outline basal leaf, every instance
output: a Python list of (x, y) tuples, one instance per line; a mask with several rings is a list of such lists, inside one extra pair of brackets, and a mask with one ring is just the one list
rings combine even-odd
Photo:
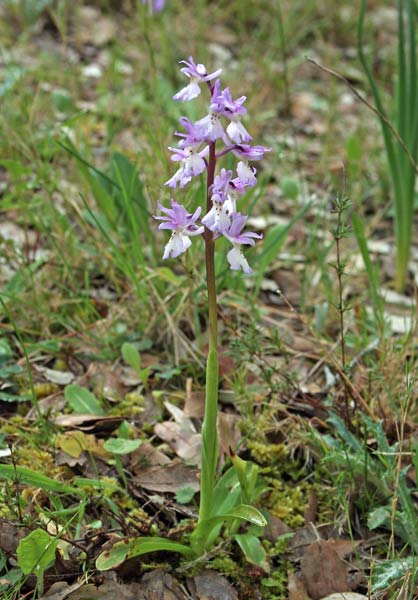
[(32, 487), (54, 492), (84, 495), (84, 493), (74, 487), (64, 484), (59, 481), (54, 480), (42, 474), (25, 467), (0, 464), (0, 479), (5, 479), (13, 481), (18, 480), (19, 483)]
[(270, 570), (270, 567), (266, 553), (259, 539), (251, 534), (247, 533), (245, 534), (235, 534), (234, 538), (240, 547), (247, 560), (248, 561), (262, 568), (267, 574)]
[(129, 439), (117, 438), (110, 438), (104, 443), (104, 447), (108, 452), (119, 455), (125, 455), (130, 453), (137, 449), (141, 445), (141, 440), (137, 439), (133, 440)]
[(55, 550), (59, 540), (53, 538), (45, 531), (41, 529), (36, 529), (26, 537), (20, 540), (17, 549), (17, 563), (25, 575), (32, 573), (39, 575), (55, 561)]
[(105, 413), (101, 405), (94, 395), (88, 390), (75, 384), (71, 384), (66, 386), (64, 394), (67, 401), (76, 414), (83, 414), (104, 415)]

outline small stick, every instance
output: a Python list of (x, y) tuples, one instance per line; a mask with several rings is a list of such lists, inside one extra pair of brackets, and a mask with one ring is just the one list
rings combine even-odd
[(356, 90), (356, 89), (344, 76), (333, 70), (322, 65), (312, 58), (306, 57), (306, 60), (321, 70), (332, 75), (345, 84), (359, 101), (363, 103), (379, 117), (383, 120), (402, 147), (406, 153), (417, 175), (418, 175), (418, 166), (406, 144), (398, 132), (393, 126), (386, 116), (374, 106)]

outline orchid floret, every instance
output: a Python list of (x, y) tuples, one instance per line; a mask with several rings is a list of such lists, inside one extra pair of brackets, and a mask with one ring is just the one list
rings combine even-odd
[(164, 249), (163, 259), (171, 258), (176, 258), (190, 247), (191, 243), (190, 236), (194, 236), (202, 234), (204, 230), (204, 226), (198, 226), (196, 222), (201, 213), (201, 207), (198, 207), (194, 213), (188, 213), (184, 206), (171, 199), (171, 209), (163, 207), (159, 202), (158, 207), (161, 212), (166, 213), (161, 216), (154, 216), (155, 219), (162, 221), (158, 228), (172, 230), (172, 234)]
[(206, 67), (202, 64), (196, 64), (191, 55), (188, 60), (179, 61), (183, 64), (187, 65), (181, 69), (181, 72), (187, 76), (190, 80), (189, 84), (183, 88), (173, 96), (173, 100), (190, 101), (200, 95), (200, 83), (206, 82), (216, 78), (222, 73), (222, 68), (210, 74), (207, 73)]

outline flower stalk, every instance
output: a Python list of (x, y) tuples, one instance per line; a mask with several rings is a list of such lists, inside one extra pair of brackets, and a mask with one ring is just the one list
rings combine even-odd
[[(202, 428), (201, 473), (201, 484), (199, 518), (199, 523), (209, 517), (211, 508), (211, 502), (215, 480), (218, 451), (217, 416), (218, 408), (218, 380), (219, 376), (217, 308), (215, 269), (215, 245), (212, 232), (206, 227), (204, 232), (208, 309), (209, 331), (209, 349), (207, 361), (206, 378), (205, 410)], [(207, 175), (207, 213), (212, 209), (211, 190), (214, 180), (216, 162), (215, 149), (216, 142), (211, 142), (209, 148), (209, 157)]]

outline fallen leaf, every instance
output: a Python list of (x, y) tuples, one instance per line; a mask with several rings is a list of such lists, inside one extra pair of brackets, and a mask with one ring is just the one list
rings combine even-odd
[(322, 597), (335, 592), (343, 592), (348, 591), (349, 587), (347, 582), (348, 578), (348, 572), (346, 567), (339, 557), (337, 553), (329, 543), (329, 541), (320, 540), (315, 542), (307, 547), (301, 561), (302, 580), (309, 594), (313, 600), (320, 600)]
[(284, 534), (289, 533), (292, 531), (290, 527), (280, 519), (273, 515), (269, 514), (268, 519), (267, 518), (268, 523), (265, 529), (265, 537), (274, 543), (276, 542), (278, 537)]
[(288, 600), (311, 600), (301, 579), (297, 577), (296, 573), (288, 572)]
[(205, 401), (205, 391), (191, 391), (191, 390), (186, 393), (184, 408), (184, 414), (188, 417), (201, 419), (204, 415)]
[(61, 371), (55, 370), (40, 366), (35, 366), (36, 370), (42, 373), (47, 380), (53, 383), (60, 385), (67, 385), (71, 383), (74, 379), (74, 374), (69, 371)]
[(42, 600), (46, 599), (51, 600), (66, 600), (67, 598), (71, 598), (71, 594), (83, 586), (83, 582), (78, 582), (70, 585), (66, 582), (57, 582), (53, 583), (46, 594), (39, 599)]
[(105, 434), (113, 432), (120, 424), (123, 420), (123, 417), (83, 414), (71, 414), (69, 415), (60, 415), (54, 420), (54, 424), (59, 426), (93, 432), (99, 434)]
[(156, 570), (148, 573), (142, 578), (140, 585), (141, 596), (137, 595), (135, 600), (163, 600), (188, 600), (189, 596), (186, 596), (181, 587), (178, 581), (169, 574), (160, 570)]
[(238, 594), (225, 577), (214, 571), (210, 570), (206, 570), (195, 577), (190, 581), (188, 581), (187, 586), (192, 595), (200, 600), (238, 600)]
[(229, 448), (236, 449), (242, 438), (238, 425), (239, 419), (238, 415), (222, 412), (218, 412), (217, 427), (219, 442), (219, 451), (221, 455), (229, 454)]
[(183, 429), (182, 425), (171, 421), (163, 423), (158, 423), (154, 428), (155, 433), (161, 439), (170, 445), (177, 455), (188, 463), (194, 465), (200, 464), (201, 434), (191, 432)]
[(345, 592), (343, 593), (334, 593), (324, 597), (319, 600), (368, 600), (368, 596), (367, 596), (353, 592)]
[(85, 451), (102, 458), (110, 457), (109, 453), (104, 450), (103, 442), (98, 440), (94, 435), (85, 433), (81, 431), (76, 430), (66, 432), (57, 436), (56, 441), (56, 446), (72, 458), (79, 458), (81, 454)]
[(134, 474), (141, 472), (145, 469), (154, 466), (160, 466), (170, 464), (172, 462), (169, 457), (151, 444), (147, 442), (143, 442), (139, 448), (131, 454), (131, 468)]
[(192, 487), (195, 491), (199, 491), (199, 478), (197, 469), (181, 464), (175, 464), (166, 466), (150, 468), (137, 473), (134, 479), (135, 483), (139, 485), (145, 489), (157, 492), (168, 492), (175, 493), (180, 489), (186, 486)]

